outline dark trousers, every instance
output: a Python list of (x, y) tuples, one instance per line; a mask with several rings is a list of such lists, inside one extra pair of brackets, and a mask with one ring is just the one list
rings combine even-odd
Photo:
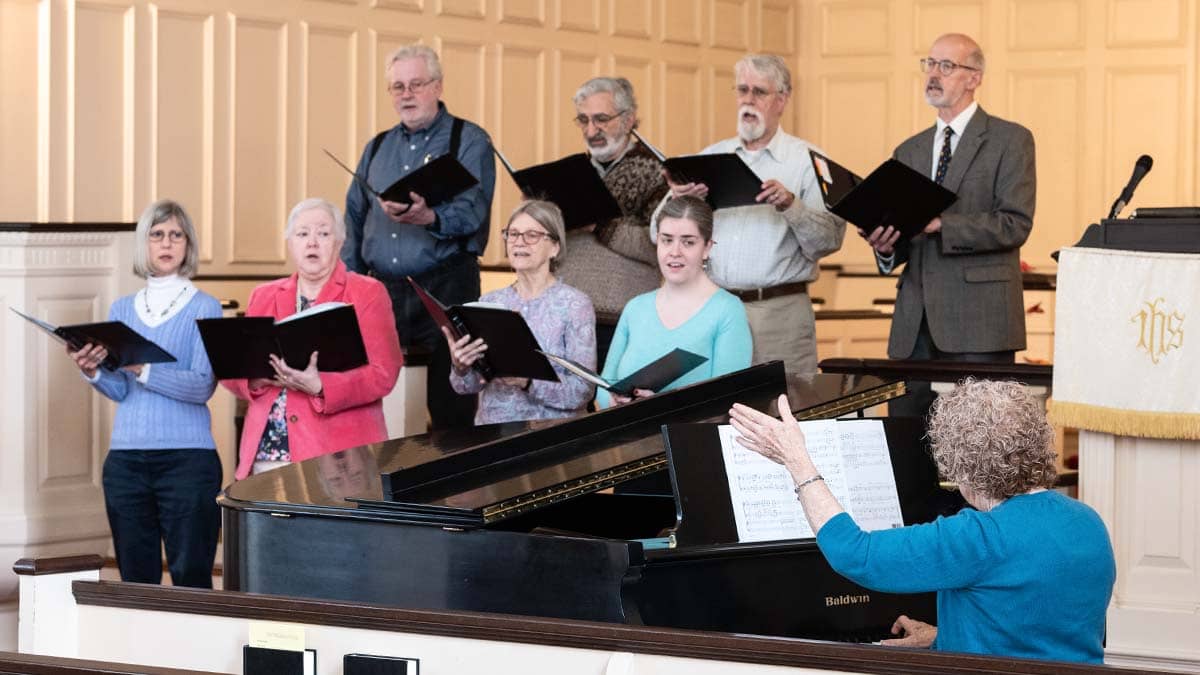
[[(381, 278), (391, 297), (400, 342), (406, 349), (414, 347), (431, 352), (427, 373), (427, 404), (430, 415), (432, 429), (465, 428), (473, 426), (476, 407), (476, 395), (458, 395), (449, 384), (450, 362), (448, 346), (442, 334), (406, 280), (390, 280)], [(480, 271), (475, 254), (463, 253), (449, 259), (437, 267), (413, 278), (428, 292), (447, 306), (478, 300), (480, 293)]]
[[(914, 348), (909, 358), (915, 360), (935, 360), (977, 363), (1015, 363), (1015, 351), (1007, 351), (967, 353), (945, 352), (937, 348), (931, 336), (927, 322), (923, 316)], [(936, 396), (932, 389), (930, 382), (910, 380), (906, 382), (908, 394), (889, 403), (889, 414), (895, 416), (905, 416), (926, 418)]]
[(102, 477), (106, 509), (122, 581), (159, 584), (162, 576), (161, 547), (164, 543), (173, 585), (211, 588), (213, 564), (220, 526), (220, 512), (216, 499), (221, 486), (222, 468), (216, 451), (208, 449), (183, 449), (179, 450), (110, 450), (104, 463)]

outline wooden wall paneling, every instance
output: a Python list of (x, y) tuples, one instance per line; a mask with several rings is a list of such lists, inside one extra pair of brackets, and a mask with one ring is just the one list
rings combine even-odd
[(375, 8), (397, 10), (412, 12), (423, 12), (425, 5), (425, 0), (369, 0), (371, 7)]
[(442, 16), (446, 16), (476, 19), (481, 19), (486, 17), (486, 7), (485, 0), (435, 0), (435, 14)]
[(591, 33), (599, 33), (601, 29), (601, 0), (554, 0), (555, 16), (554, 29), (559, 30), (570, 30)]
[[(438, 51), (443, 71), (443, 100), (451, 113), (469, 120), (492, 132), (490, 125), (493, 101), (485, 95), (489, 73), (486, 44), (478, 40), (438, 37), (433, 45)], [(398, 116), (392, 111), (388, 122), (380, 128), (386, 128), (398, 123)]]
[(648, 40), (652, 35), (652, 16), (654, 4), (645, 0), (609, 0), (609, 18), (610, 34), (613, 36)]
[[(733, 66), (734, 62), (708, 67), (709, 102), (706, 119), (706, 139), (710, 144), (724, 138), (731, 137), (736, 134), (737, 113), (738, 107), (734, 89), (736, 78)], [(794, 99), (790, 105), (795, 106)]]
[(44, 185), (43, 168), (39, 166), (39, 88), (40, 70), (44, 65), (39, 58), (38, 2), (27, 0), (14, 2), (0, 2), (0, 97), (7, 103), (0, 116), (0, 221), (37, 220), (39, 207), (39, 185)]
[[(214, 17), (210, 14), (159, 10), (156, 18), (154, 63), (156, 67), (152, 104), (154, 120), (152, 198), (171, 198), (183, 205), (197, 229), (202, 263), (212, 263), (214, 254), (213, 199), (214, 93), (213, 61), (214, 53)], [(135, 216), (146, 205), (134, 204)]]
[[(492, 138), (515, 168), (523, 168), (549, 160), (544, 141), (547, 115), (546, 54), (544, 49), (526, 46), (504, 45), (497, 48), (495, 66), (495, 79), (496, 89), (489, 100), (494, 102), (495, 125), (492, 129)], [(504, 245), (499, 234), (511, 212), (522, 199), (520, 192), (510, 178), (502, 173), (504, 168), (498, 166), (491, 233), (485, 259), (491, 265), (505, 262)]]
[(1127, 180), (1137, 158), (1142, 154), (1150, 154), (1154, 159), (1156, 171), (1141, 183), (1130, 207), (1180, 205), (1186, 202), (1184, 190), (1192, 173), (1189, 163), (1194, 159), (1194, 151), (1188, 147), (1190, 133), (1183, 119), (1183, 107), (1187, 90), (1182, 66), (1165, 65), (1161, 66), (1144, 66), (1112, 67), (1106, 71), (1105, 102), (1103, 108), (1106, 112), (1104, 139), (1107, 155), (1102, 163), (1106, 170), (1103, 181), (1104, 193), (1115, 197)]
[(1107, 0), (1106, 46), (1115, 49), (1174, 46), (1182, 46), (1186, 39), (1184, 18), (1188, 15), (1185, 0)]
[(1086, 32), (1085, 19), (1086, 9), (1083, 0), (1010, 0), (1008, 4), (1007, 49), (1011, 51), (1024, 51), (1064, 49), (1079, 50), (1085, 47)]
[(986, 31), (984, 6), (980, 0), (947, 1), (943, 0), (914, 0), (912, 15), (913, 26), (912, 39), (912, 49), (914, 54), (924, 56), (929, 47), (938, 36), (950, 32), (963, 33), (971, 36), (984, 47), (986, 53), (990, 47), (995, 46)]
[(781, 54), (793, 54), (796, 50), (796, 3), (785, 0), (762, 0), (759, 27), (758, 48), (765, 52)]
[(133, 5), (116, 5), (77, 3), (75, 8), (74, 85), (71, 105), (76, 108), (74, 132), (70, 141), (73, 145), (71, 168), (72, 203), (86, 208), (90, 218), (107, 221), (129, 220), (132, 211), (133, 135)]
[(1052, 265), (1051, 252), (1075, 243), (1078, 229), (1087, 224), (1078, 222), (1082, 213), (1081, 188), (1084, 178), (1084, 127), (1079, 121), (1086, 115), (1084, 69), (1053, 69), (1049, 70), (1015, 70), (1008, 73), (1010, 116), (1031, 130), (1035, 139), (1037, 162), (1038, 198), (1033, 229), (1021, 253), (1023, 259), (1035, 266), (1044, 267)]
[(38, 190), (38, 220), (51, 221), (70, 221), (75, 217), (74, 190), (75, 81), (74, 44), (75, 19), (73, 3), (40, 3), (39, 32), (46, 36), (39, 45), (38, 56), (40, 75), (38, 98), (38, 176), (45, 176)]
[(232, 105), (234, 149), (233, 160), (233, 202), (235, 226), (230, 263), (286, 263), (283, 237), (287, 208), (288, 132), (293, 120), (286, 110), (294, 95), (289, 91), (288, 44), (288, 24), (272, 19), (252, 19), (238, 17), (235, 23), (233, 40), (234, 80)]
[(820, 5), (820, 55), (824, 57), (839, 56), (886, 56), (890, 54), (894, 27), (892, 17), (892, 3), (887, 0), (858, 0), (851, 2), (825, 2)]
[(306, 76), (303, 107), (306, 111), (303, 150), (307, 169), (304, 174), (300, 198), (322, 197), (342, 207), (351, 178), (346, 172), (327, 157), (323, 150), (327, 149), (352, 167), (357, 162), (361, 145), (355, 135), (355, 102), (359, 100), (356, 61), (358, 34), (352, 27), (307, 24), (307, 47), (304, 53)]
[(702, 131), (705, 119), (703, 102), (706, 98), (703, 91), (700, 67), (694, 63), (683, 63), (663, 62), (660, 66), (662, 84), (659, 101), (668, 123), (663, 126), (659, 136), (661, 143), (658, 147), (669, 156), (696, 153), (717, 139), (706, 138)]
[(523, 25), (537, 27), (542, 27), (546, 25), (546, 0), (499, 0), (499, 21), (502, 23)]
[(753, 8), (750, 0), (711, 0), (709, 12), (709, 31), (708, 46), (722, 48), (745, 52), (750, 50), (750, 40)]
[(1200, 460), (1192, 448), (1178, 441), (1140, 439), (1138, 449), (1139, 461), (1125, 461), (1124, 453), (1119, 453), (1118, 462), (1127, 464), (1128, 472), (1117, 487), (1117, 499), (1133, 504), (1132, 508), (1118, 509), (1117, 536), (1125, 540), (1117, 549), (1125, 554), (1117, 563), (1125, 570), (1118, 600), (1123, 605), (1139, 605), (1192, 611), (1200, 599), (1195, 592), (1200, 586), (1200, 563), (1197, 559), (1197, 496), (1185, 486), (1200, 473)]
[[(665, 43), (673, 43), (694, 46), (700, 46), (702, 40), (704, 15), (703, 7), (704, 3), (693, 0), (658, 0), (660, 35), (660, 40)], [(707, 0), (711, 2), (716, 0)]]
[[(78, 381), (78, 368), (68, 359), (64, 358), (59, 343), (39, 338), (34, 347), (37, 377), (42, 381), (37, 385), (39, 422), (38, 427), (38, 488), (91, 485), (94, 471), (94, 458), (102, 456), (99, 424), (101, 397), (94, 395), (90, 387), (62, 386)], [(41, 299), (33, 310), (33, 314), (58, 326), (90, 322), (108, 313), (105, 304), (93, 291), (79, 290), (83, 294)], [(72, 424), (62, 424), (54, 411), (71, 411)]]
[[(551, 136), (549, 146), (550, 159), (554, 159), (586, 150), (583, 143), (580, 130), (573, 121), (576, 113), (573, 97), (580, 86), (589, 79), (599, 75), (600, 58), (596, 53), (578, 52), (558, 48), (554, 53), (555, 63), (551, 98), (548, 102), (548, 107), (553, 113), (550, 122)], [(634, 91), (640, 108), (643, 104), (636, 87)], [(498, 174), (498, 179), (509, 180), (507, 176)]]

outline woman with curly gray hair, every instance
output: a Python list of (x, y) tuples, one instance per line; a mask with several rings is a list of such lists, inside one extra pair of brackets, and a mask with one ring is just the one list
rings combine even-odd
[(899, 616), (891, 631), (901, 637), (883, 644), (1066, 661), (1102, 662), (1105, 617), (1115, 578), (1115, 562), (1108, 533), (1098, 514), (1082, 503), (1049, 489), (1055, 481), (1053, 434), (1040, 401), (1019, 383), (968, 380), (935, 401), (928, 427), (933, 456), (943, 477), (956, 483), (971, 508), (926, 524), (868, 532), (859, 528), (824, 483), (807, 450), (804, 435), (792, 415), (785, 395), (779, 398), (782, 421), (736, 403), (730, 414), (741, 444), (786, 467), (796, 484), (796, 492), (823, 554), (836, 571), (865, 587), (889, 593), (938, 592), (938, 627)]

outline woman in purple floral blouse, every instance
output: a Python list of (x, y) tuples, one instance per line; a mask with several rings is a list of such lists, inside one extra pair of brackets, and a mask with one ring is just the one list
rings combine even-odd
[[(553, 272), (565, 245), (563, 217), (558, 207), (550, 202), (530, 200), (516, 207), (503, 232), (507, 256), (518, 277), (514, 284), (480, 297), (481, 302), (498, 304), (518, 312), (525, 318), (543, 351), (568, 358), (594, 370), (596, 365), (595, 315), (591, 301), (584, 293), (558, 280)], [(487, 349), (486, 343), (467, 335), (458, 340), (446, 333), (450, 346), (452, 366), (449, 382), (461, 394), (479, 393), (475, 424), (570, 417), (582, 412), (594, 395), (594, 386), (554, 365), (561, 381), (553, 382), (520, 378), (498, 378), (486, 381), (471, 366)]]

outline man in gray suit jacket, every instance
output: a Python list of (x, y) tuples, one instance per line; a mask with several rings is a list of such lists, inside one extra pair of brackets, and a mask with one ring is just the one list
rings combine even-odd
[[(1031, 231), (1036, 191), (1034, 140), (1031, 133), (1020, 125), (988, 115), (974, 100), (975, 91), (982, 81), (985, 63), (981, 48), (966, 35), (950, 34), (937, 38), (921, 65), (926, 75), (925, 99), (939, 112), (937, 124), (900, 144), (893, 157), (937, 181), (958, 195), (957, 201), (910, 241), (899, 241), (899, 234), (890, 227), (876, 229), (868, 237), (883, 275), (903, 264), (888, 347), (889, 358), (932, 359), (977, 362), (1013, 362), (1015, 352), (1026, 346), (1019, 250)], [(913, 393), (891, 406), (892, 414), (925, 415), (934, 396), (926, 383), (910, 388)]]

